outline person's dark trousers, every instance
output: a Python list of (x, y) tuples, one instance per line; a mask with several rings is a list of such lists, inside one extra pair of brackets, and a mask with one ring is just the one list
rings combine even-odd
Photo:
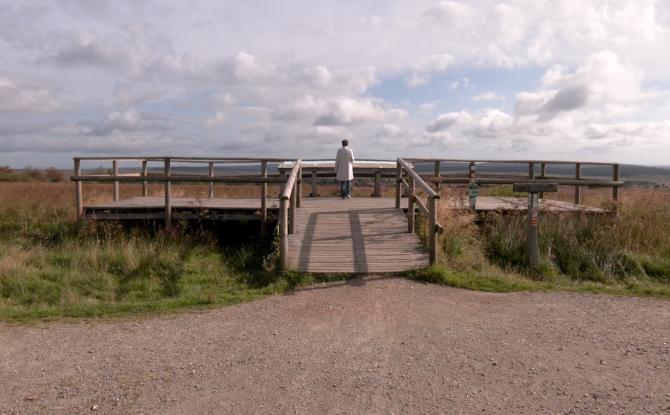
[(341, 195), (342, 198), (346, 198), (351, 196), (351, 181), (340, 181)]

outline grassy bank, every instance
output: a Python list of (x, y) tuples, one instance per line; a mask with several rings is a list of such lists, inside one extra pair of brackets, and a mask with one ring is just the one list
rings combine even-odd
[[(175, 232), (165, 233), (158, 227), (146, 226), (126, 227), (116, 224), (78, 224), (73, 221), (74, 214), (71, 183), (0, 183), (0, 320), (28, 320), (38, 318), (73, 317), (162, 312), (178, 309), (238, 303), (287, 289), (288, 284), (273, 271), (264, 268), (264, 257), (270, 250), (272, 240), (256, 241), (245, 238), (246, 230), (225, 228), (213, 232), (192, 223), (190, 229), (182, 226)], [(90, 187), (86, 193), (91, 200), (98, 198), (110, 189)]]
[[(272, 269), (266, 258), (272, 247), (273, 239), (259, 241), (249, 237), (256, 232), (242, 228), (212, 228), (194, 223), (170, 233), (163, 232), (159, 226), (122, 226), (118, 224), (76, 224), (72, 183), (0, 182), (0, 319), (14, 321), (55, 318), (166, 312), (176, 310), (238, 303), (314, 282), (348, 278), (344, 275), (309, 276), (297, 273), (281, 274)], [(473, 214), (453, 212), (442, 202), (438, 218), (446, 230), (438, 238), (442, 253), (437, 266), (406, 274), (408, 278), (470, 289), (500, 292), (527, 290), (559, 290), (670, 297), (670, 190), (661, 189), (625, 189), (617, 216), (543, 215), (540, 229), (543, 263), (534, 269), (527, 266), (524, 258), (525, 218), (521, 215), (490, 215), (479, 222)], [(86, 186), (84, 194), (88, 201), (109, 200), (110, 186)], [(252, 196), (258, 191), (255, 187), (222, 187), (217, 194), (231, 196)], [(204, 186), (174, 186), (174, 194), (197, 196), (207, 191)], [(584, 198), (592, 204), (607, 203), (604, 192), (585, 192)], [(138, 194), (141, 188), (123, 188), (124, 195)], [(151, 192), (159, 193), (162, 189), (152, 187)], [(369, 189), (358, 189), (365, 196)]]
[[(527, 263), (525, 254), (526, 218), (524, 214), (490, 214), (479, 218), (470, 213), (459, 213), (443, 208), (438, 216), (445, 229), (438, 239), (443, 252), (438, 266), (410, 274), (412, 278), (466, 288), (499, 292), (525, 290), (560, 290), (660, 296), (670, 297), (670, 192), (668, 188), (649, 189), (638, 188), (625, 190), (616, 215), (558, 214), (543, 214), (540, 226), (540, 247), (543, 259), (541, 264), (531, 268)], [(587, 204), (609, 203), (601, 190), (587, 193)]]

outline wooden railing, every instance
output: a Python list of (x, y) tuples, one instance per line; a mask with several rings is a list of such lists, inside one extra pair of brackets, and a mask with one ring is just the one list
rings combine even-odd
[[(372, 197), (382, 197), (382, 179), (395, 180), (395, 173), (396, 163), (392, 161), (376, 160), (358, 160), (353, 163), (353, 169), (354, 175), (357, 179), (364, 178), (373, 178), (374, 184)], [(333, 179), (337, 176), (334, 170), (335, 160), (319, 160), (303, 160), (302, 165), (302, 170), (303, 174), (311, 186), (309, 197), (317, 197), (317, 179)], [(282, 163), (279, 167), (279, 171), (288, 174), (292, 166), (292, 162)]]
[[(477, 184), (513, 184), (522, 181), (544, 181), (556, 183), (565, 186), (574, 186), (574, 204), (581, 204), (581, 187), (612, 187), (612, 200), (617, 202), (619, 198), (619, 189), (624, 183), (620, 179), (620, 165), (616, 163), (602, 162), (568, 161), (534, 160), (480, 160), (412, 158), (405, 161), (415, 163), (433, 163), (434, 167), (433, 174), (421, 174), (423, 178), (434, 185), (437, 190), (441, 184), (468, 184), (472, 177)], [(498, 173), (477, 173), (477, 164), (488, 166), (498, 164), (517, 164), (526, 165), (528, 169), (528, 174)], [(582, 166), (611, 166), (612, 170), (611, 180), (602, 178), (582, 177)], [(574, 165), (574, 176), (556, 175), (548, 175), (548, 169), (549, 165)], [(441, 163), (462, 164), (467, 166), (467, 171), (452, 173), (443, 173)], [(537, 171), (539, 165), (539, 176)]]
[[(172, 183), (208, 183), (208, 198), (214, 198), (214, 184), (238, 184), (243, 183), (260, 185), (260, 200), (261, 232), (265, 232), (267, 217), (267, 183), (279, 183), (282, 188), (279, 198), (280, 212), (278, 225), (280, 241), (280, 261), (282, 269), (287, 269), (288, 235), (295, 232), (295, 210), (300, 207), (302, 195), (301, 160), (296, 160), (290, 174), (287, 179), (278, 174), (268, 175), (268, 163), (282, 163), (287, 159), (266, 158), (215, 158), (181, 157), (75, 157), (74, 162), (74, 174), (71, 178), (75, 183), (77, 218), (82, 219), (84, 212), (82, 183), (86, 182), (113, 183), (112, 197), (114, 201), (119, 201), (120, 195), (119, 183), (142, 183), (142, 196), (148, 196), (148, 183), (164, 183), (164, 210), (165, 227), (170, 228), (172, 221), (172, 196), (171, 187)], [(260, 175), (234, 175), (216, 176), (214, 166), (222, 163), (231, 164), (239, 164), (260, 163)], [(111, 174), (82, 175), (81, 160), (90, 161), (111, 161)], [(172, 170), (174, 163), (208, 163), (208, 175), (183, 174), (175, 175)], [(119, 174), (119, 164), (121, 162), (140, 162), (140, 172)], [(162, 162), (162, 174), (149, 173), (148, 162)]]
[(288, 270), (288, 235), (294, 233), (296, 224), (295, 219), (296, 208), (300, 208), (301, 190), (301, 178), (302, 174), (301, 159), (294, 162), (293, 167), (287, 179), (283, 190), (280, 196), (279, 227), (280, 251), (280, 266), (282, 270)]
[[(428, 234), (429, 256), (430, 264), (433, 265), (437, 262), (437, 234), (441, 232), (442, 228), (437, 219), (437, 213), (438, 201), (440, 197), (424, 180), (414, 169), (413, 165), (398, 157), (396, 172), (396, 208), (401, 208), (401, 195), (403, 186), (407, 190), (408, 206), (407, 214), (408, 220), (408, 232), (412, 233), (416, 231), (415, 220), (415, 215), (416, 209), (426, 217), (428, 225)], [(423, 204), (416, 191), (417, 184), (426, 194), (427, 198), (427, 205)]]

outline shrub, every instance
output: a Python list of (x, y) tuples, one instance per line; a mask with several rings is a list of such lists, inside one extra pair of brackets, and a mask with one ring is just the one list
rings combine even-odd
[(38, 169), (31, 166), (26, 166), (23, 170), (24, 175), (30, 178), (31, 179), (40, 181), (45, 179), (44, 172)]
[(64, 181), (65, 177), (62, 171), (59, 170), (53, 167), (50, 167), (45, 170), (44, 175), (49, 182), (60, 182)]

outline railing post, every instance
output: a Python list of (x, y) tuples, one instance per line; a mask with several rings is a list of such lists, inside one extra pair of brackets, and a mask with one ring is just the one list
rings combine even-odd
[[(82, 189), (82, 182), (78, 180), (75, 182), (76, 204), (76, 210), (77, 220), (81, 219), (83, 215)], [(74, 176), (81, 176), (81, 168), (80, 159), (76, 158), (74, 160)]]
[[(114, 202), (119, 201), (119, 182), (114, 180), (113, 185), (113, 198)], [(118, 167), (118, 159), (117, 161), (116, 159), (112, 161), (112, 172), (113, 176), (118, 176), (119, 172)]]
[(280, 205), (279, 228), (280, 250), (279, 254), (280, 256), (280, 267), (282, 271), (288, 270), (288, 206), (289, 202), (287, 198), (280, 197)]
[(528, 176), (530, 180), (534, 180), (535, 178), (535, 163), (533, 162), (529, 162), (528, 165)]
[(402, 174), (402, 167), (399, 161), (397, 161), (396, 174), (396, 184), (395, 188), (396, 192), (396, 201), (395, 199), (396, 205), (396, 209), (399, 209), (401, 206), (401, 188), (402, 182), (401, 184)]
[(439, 190), (440, 184), (441, 170), (440, 166), (441, 162), (439, 160), (435, 160), (437, 161), (434, 161), (434, 170), (435, 184), (436, 190)]
[(381, 197), (381, 171), (377, 170), (376, 172), (375, 170), (374, 183), (374, 197)]
[(290, 202), (290, 207), (289, 214), (290, 218), (289, 225), (289, 233), (291, 234), (295, 233), (295, 227), (296, 223), (295, 222), (297, 203), (297, 188), (298, 182), (297, 177), (293, 184), (293, 189), (291, 193)]
[(415, 208), (414, 204), (415, 192), (415, 181), (412, 175), (408, 175), (409, 185), (410, 187), (408, 197), (408, 232), (412, 234), (415, 230)]
[[(209, 182), (208, 189), (208, 196), (209, 200), (214, 198), (214, 184), (213, 182)], [(209, 162), (208, 169), (208, 176), (213, 178), (214, 176), (214, 164), (213, 162)]]
[(428, 232), (429, 242), (429, 255), (430, 265), (435, 265), (437, 258), (437, 203), (438, 197), (429, 197), (429, 204), (428, 208), (429, 212), (429, 219), (428, 224), (429, 228)]
[[(147, 178), (148, 174), (148, 163), (146, 159), (142, 161), (142, 176)], [(142, 196), (147, 196), (148, 194), (148, 183), (146, 180), (142, 182)]]
[[(614, 164), (612, 165), (613, 169), (613, 181), (619, 181), (620, 179), (620, 165), (618, 164)], [(619, 198), (619, 188), (617, 187), (613, 187), (612, 192), (612, 198), (614, 202), (618, 202)]]
[(302, 197), (302, 175), (303, 171), (301, 166), (298, 171), (298, 175), (296, 179), (297, 186), (297, 190), (296, 197), (297, 195), (296, 207), (299, 208), (301, 207)]
[[(574, 190), (574, 203), (578, 205), (581, 204), (581, 186), (577, 185)], [(581, 163), (576, 163), (575, 166), (575, 179), (581, 179)]]
[(316, 197), (317, 195), (317, 172), (314, 168), (311, 172), (311, 192), (310, 197)]
[[(545, 179), (546, 177), (546, 170), (547, 166), (545, 162), (542, 162), (541, 164), (540, 177), (541, 179)], [(542, 199), (544, 198), (544, 193), (542, 192), (539, 193), (539, 198)]]
[[(266, 229), (267, 215), (267, 191), (268, 187), (267, 183), (262, 183), (261, 186), (261, 234), (265, 235), (267, 231)], [(261, 177), (266, 178), (268, 173), (267, 166), (267, 160), (261, 160)]]
[[(165, 228), (170, 229), (172, 225), (171, 197), (171, 182), (168, 180), (166, 180), (164, 194), (165, 192)], [(170, 175), (170, 158), (164, 158), (164, 174), (167, 179)]]

